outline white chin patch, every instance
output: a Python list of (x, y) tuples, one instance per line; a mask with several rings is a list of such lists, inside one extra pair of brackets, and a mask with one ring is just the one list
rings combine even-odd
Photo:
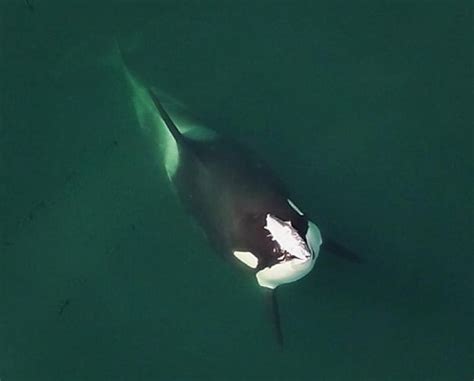
[(298, 214), (302, 216), (304, 215), (302, 211), (289, 199), (287, 199), (287, 200), (289, 204)]
[(312, 269), (318, 256), (320, 247), (322, 240), (318, 227), (310, 221), (308, 221), (308, 230), (306, 236), (306, 240), (311, 251), (311, 257), (305, 260), (294, 258), (284, 261), (270, 267), (265, 268), (256, 273), (257, 280), (260, 286), (273, 289), (282, 284), (293, 282), (300, 279), (309, 273)]
[(260, 286), (273, 289), (282, 284), (293, 282), (300, 279), (310, 272), (314, 266), (315, 262), (315, 257), (306, 260), (302, 260), (295, 258), (281, 262), (275, 265), (260, 270), (256, 275), (257, 280)]
[(235, 257), (248, 266), (252, 268), (256, 268), (258, 264), (258, 260), (256, 256), (250, 252), (240, 251), (234, 251), (233, 254)]

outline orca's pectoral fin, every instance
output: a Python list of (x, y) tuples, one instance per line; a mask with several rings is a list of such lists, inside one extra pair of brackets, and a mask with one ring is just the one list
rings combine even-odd
[(340, 257), (351, 262), (360, 264), (365, 263), (365, 260), (358, 254), (352, 251), (346, 247), (334, 240), (330, 238), (325, 238), (323, 242), (323, 248)]
[(277, 342), (280, 348), (282, 348), (284, 343), (279, 311), (276, 295), (276, 289), (263, 288), (265, 301), (267, 312), (271, 320), (272, 324), (272, 328)]

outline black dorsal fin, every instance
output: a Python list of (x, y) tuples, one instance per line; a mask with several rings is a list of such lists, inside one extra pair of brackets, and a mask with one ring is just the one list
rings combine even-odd
[(184, 138), (183, 136), (167, 112), (164, 108), (152, 89), (149, 88), (148, 90), (151, 97), (160, 115), (166, 126), (174, 138), (177, 142), (182, 142)]

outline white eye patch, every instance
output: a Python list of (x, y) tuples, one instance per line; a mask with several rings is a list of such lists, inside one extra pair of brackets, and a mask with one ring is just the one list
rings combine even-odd
[(233, 254), (235, 257), (248, 266), (252, 268), (256, 268), (258, 264), (258, 260), (256, 256), (252, 253), (251, 252), (239, 251), (234, 251)]

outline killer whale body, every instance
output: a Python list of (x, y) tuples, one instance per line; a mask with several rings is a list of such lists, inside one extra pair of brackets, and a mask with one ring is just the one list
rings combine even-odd
[[(282, 260), (275, 253), (275, 242), (270, 239), (265, 229), (265, 221), (269, 213), (284, 221), (291, 221), (291, 225), (301, 237), (305, 237), (310, 227), (307, 219), (299, 209), (290, 201), (288, 192), (266, 163), (244, 147), (221, 136), (209, 140), (201, 141), (189, 138), (181, 132), (166, 111), (153, 90), (147, 89), (164, 123), (176, 142), (179, 158), (176, 172), (172, 174), (171, 179), (180, 198), (188, 211), (195, 216), (216, 250), (235, 263), (242, 265), (236, 253), (249, 253), (259, 258), (257, 262), (252, 268), (255, 273), (272, 268)], [(283, 338), (277, 301), (275, 291), (276, 285), (258, 281), (264, 287), (264, 293), (272, 320), (274, 332), (278, 343), (283, 346)], [(314, 234), (310, 270), (314, 264), (321, 241), (317, 228), (312, 223)]]
[[(276, 290), (279, 285), (292, 282), (306, 275), (313, 268), (322, 240), (318, 229), (292, 201), (286, 188), (262, 159), (246, 148), (224, 137), (210, 135), (203, 139), (196, 139), (187, 133), (185, 126), (174, 114), (170, 117), (158, 98), (170, 100), (144, 86), (131, 71), (116, 38), (103, 62), (123, 75), (131, 90), (132, 100), (139, 124), (161, 146), (163, 141), (166, 147), (163, 151), (176, 151), (179, 158), (165, 156), (165, 169), (177, 193), (187, 210), (195, 216), (217, 253), (241, 267), (254, 273), (266, 299), (277, 341), (283, 345), (283, 338), (276, 294)], [(358, 256), (333, 240), (325, 239), (326, 248), (346, 259), (356, 262), (362, 262)]]
[[(254, 274), (263, 292), (277, 342), (282, 346), (283, 338), (276, 294), (276, 287), (300, 279), (311, 271), (318, 256), (322, 240), (318, 227), (291, 200), (288, 190), (267, 164), (256, 154), (242, 145), (224, 136), (195, 124), (195, 120), (182, 119), (183, 115), (174, 113), (170, 116), (159, 100), (171, 98), (141, 84), (130, 70), (116, 40), (110, 62), (123, 73), (131, 91), (132, 101), (140, 127), (155, 141), (157, 150), (164, 162), (167, 175), (186, 210), (195, 217), (216, 252), (234, 264)], [(179, 104), (175, 100), (171, 99), (173, 104)]]

